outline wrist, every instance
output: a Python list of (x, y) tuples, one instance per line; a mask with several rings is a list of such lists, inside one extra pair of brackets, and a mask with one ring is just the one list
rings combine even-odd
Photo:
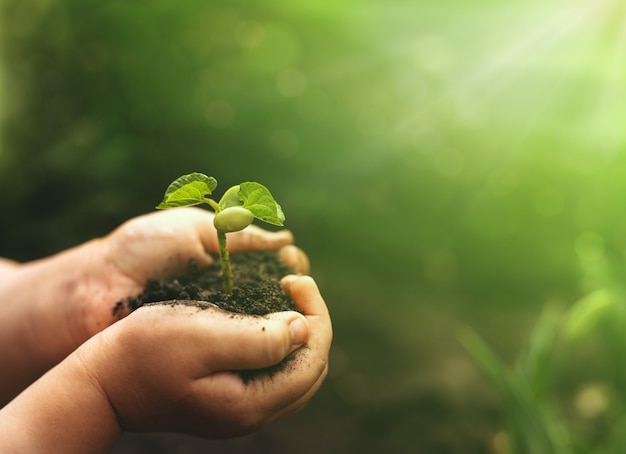
[[(88, 321), (89, 313), (85, 305), (91, 295), (100, 295), (101, 292), (97, 291), (98, 279), (94, 271), (97, 266), (94, 262), (100, 240), (94, 240), (34, 263), (28, 273), (28, 280), (37, 284), (32, 297), (34, 307), (30, 312), (38, 335), (36, 341), (40, 343), (42, 339), (58, 339), (49, 346), (54, 349), (61, 349), (56, 354), (59, 361), (94, 334), (88, 330)], [(56, 331), (56, 336), (50, 336)]]
[(0, 404), (9, 400), (73, 351), (92, 334), (88, 331), (86, 319), (89, 315), (84, 305), (85, 297), (94, 287), (92, 257), (99, 245), (97, 240), (49, 257), (17, 266), (8, 277), (0, 283), (0, 369), (7, 373), (0, 374)]
[(117, 309), (118, 302), (140, 291), (143, 286), (121, 272), (116, 266), (110, 247), (110, 240), (106, 237), (92, 240), (51, 258), (48, 267), (54, 275), (46, 274), (42, 277), (44, 286), (41, 293), (48, 294), (48, 299), (43, 295), (38, 299), (42, 306), (38, 314), (51, 314), (51, 326), (44, 326), (44, 330), (62, 328), (68, 335), (68, 344), (69, 350), (65, 351), (63, 357), (93, 336), (106, 328), (127, 314)]
[(66, 454), (92, 454), (109, 452), (121, 435), (122, 430), (117, 421), (116, 415), (108, 400), (106, 392), (100, 385), (96, 376), (92, 371), (94, 359), (88, 342), (44, 375), (29, 387), (0, 411), (0, 433), (10, 433), (12, 437), (0, 437), (0, 452), (62, 452)]

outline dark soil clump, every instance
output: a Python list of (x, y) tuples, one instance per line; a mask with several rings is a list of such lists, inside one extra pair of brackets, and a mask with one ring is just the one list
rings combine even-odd
[(117, 305), (114, 311), (120, 310), (123, 303), (133, 310), (145, 304), (164, 301), (183, 300), (203, 301), (212, 303), (224, 310), (235, 313), (253, 315), (265, 315), (270, 313), (296, 309), (292, 301), (285, 295), (280, 286), (280, 278), (293, 272), (277, 258), (277, 254), (266, 251), (254, 251), (245, 253), (231, 254), (234, 286), (232, 295), (225, 294), (222, 289), (221, 269), (218, 257), (209, 268), (198, 271), (191, 263), (189, 274), (170, 279), (151, 280), (141, 294)]
[[(132, 311), (144, 305), (153, 304), (180, 304), (193, 305), (201, 309), (212, 307), (211, 303), (226, 311), (236, 314), (243, 314), (261, 316), (280, 311), (297, 310), (293, 302), (285, 294), (280, 286), (280, 278), (293, 272), (277, 258), (277, 254), (266, 251), (254, 251), (230, 255), (231, 260), (234, 284), (233, 293), (229, 296), (222, 291), (221, 267), (216, 256), (214, 265), (199, 271), (192, 260), (188, 274), (176, 278), (153, 280), (149, 282), (143, 292), (139, 295), (117, 303), (114, 309), (114, 314), (125, 306)], [(292, 354), (276, 365), (260, 370), (236, 371), (246, 384), (260, 375), (271, 375), (284, 369), (293, 358)]]

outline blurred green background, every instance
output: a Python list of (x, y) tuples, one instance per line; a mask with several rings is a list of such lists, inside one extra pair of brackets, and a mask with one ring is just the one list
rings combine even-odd
[(505, 358), (514, 358), (546, 303), (566, 307), (594, 287), (588, 278), (600, 273), (623, 279), (626, 244), (626, 126), (626, 6), (620, 0), (453, 0), (439, 3), (413, 0), (189, 1), (0, 0), (1, 73), (0, 112), (0, 255), (20, 260), (32, 260), (109, 232), (126, 219), (153, 210), (167, 184), (180, 174), (199, 171), (215, 176), (223, 188), (247, 179), (266, 183), (286, 211), (288, 226), (311, 258), (313, 272), (332, 312), (335, 332), (330, 374), (323, 389), (302, 413), (257, 434), (232, 441), (209, 442), (169, 435), (128, 435), (115, 452), (377, 452), (472, 453), (493, 452), (492, 439), (503, 427), (499, 399), (457, 338), (469, 326)]

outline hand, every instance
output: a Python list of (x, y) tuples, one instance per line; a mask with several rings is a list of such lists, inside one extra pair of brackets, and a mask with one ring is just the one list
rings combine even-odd
[[(217, 240), (210, 212), (195, 208), (180, 208), (150, 214), (132, 219), (104, 238), (91, 241), (47, 258), (23, 264), (4, 260), (0, 261), (0, 297), (4, 303), (0, 307), (0, 370), (6, 371), (0, 377), (0, 406), (12, 398), (47, 370), (55, 365), (88, 339), (126, 315), (128, 310), (115, 310), (118, 302), (140, 293), (149, 279), (166, 276), (184, 271), (192, 261), (199, 267), (208, 266), (212, 260), (210, 253), (217, 253)], [(228, 234), (229, 247), (233, 252), (263, 248), (277, 250), (281, 259), (299, 273), (308, 273), (308, 260), (303, 252), (291, 244), (294, 239), (289, 231), (271, 232), (250, 225), (245, 231)]]
[[(100, 241), (94, 257), (92, 287), (99, 298), (85, 299), (85, 311), (90, 315), (85, 320), (88, 338), (129, 313), (127, 309), (113, 310), (117, 302), (141, 292), (149, 279), (172, 276), (194, 267), (203, 268), (214, 262), (211, 254), (218, 254), (216, 231), (213, 225), (213, 213), (197, 208), (179, 208), (149, 214), (132, 219)], [(281, 259), (297, 273), (307, 273), (309, 269), (308, 259), (301, 250), (292, 245), (293, 235), (287, 230), (272, 232), (252, 225), (242, 231), (228, 234), (228, 248), (232, 252), (261, 249), (277, 250)]]
[[(220, 438), (245, 434), (296, 411), (306, 404), (319, 387), (327, 373), (328, 355), (332, 337), (331, 323), (327, 309), (315, 283), (310, 277), (289, 276), (282, 281), (283, 287), (304, 315), (294, 312), (282, 312), (263, 317), (240, 316), (234, 317), (218, 309), (201, 310), (186, 306), (144, 306), (110, 328), (84, 352), (80, 350), (85, 367), (90, 369), (103, 392), (107, 395), (123, 429), (135, 431), (174, 431), (212, 438)], [(275, 364), (294, 351), (297, 359), (271, 377), (261, 375), (246, 383), (233, 371), (264, 368)]]
[[(11, 437), (0, 437), (0, 452), (44, 452), (70, 454), (90, 454), (108, 452), (124, 430), (143, 431), (176, 431), (208, 438), (222, 438), (246, 434), (302, 408), (319, 388), (327, 373), (328, 355), (332, 337), (332, 328), (327, 308), (313, 280), (309, 277), (287, 276), (281, 283), (301, 312), (281, 312), (262, 317), (236, 316), (214, 309), (201, 310), (185, 306), (145, 306), (93, 337), (32, 385), (0, 411), (0, 433), (10, 433)], [(296, 357), (285, 368), (271, 376), (259, 375), (245, 384), (235, 370), (264, 368), (277, 363), (290, 353)]]

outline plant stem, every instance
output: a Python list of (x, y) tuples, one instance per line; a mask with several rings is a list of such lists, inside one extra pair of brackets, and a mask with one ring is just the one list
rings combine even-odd
[(218, 237), (219, 251), (222, 272), (223, 286), (224, 292), (229, 295), (232, 294), (233, 286), (233, 281), (231, 264), (229, 254), (227, 249), (226, 236), (225, 232), (218, 231), (217, 233)]

